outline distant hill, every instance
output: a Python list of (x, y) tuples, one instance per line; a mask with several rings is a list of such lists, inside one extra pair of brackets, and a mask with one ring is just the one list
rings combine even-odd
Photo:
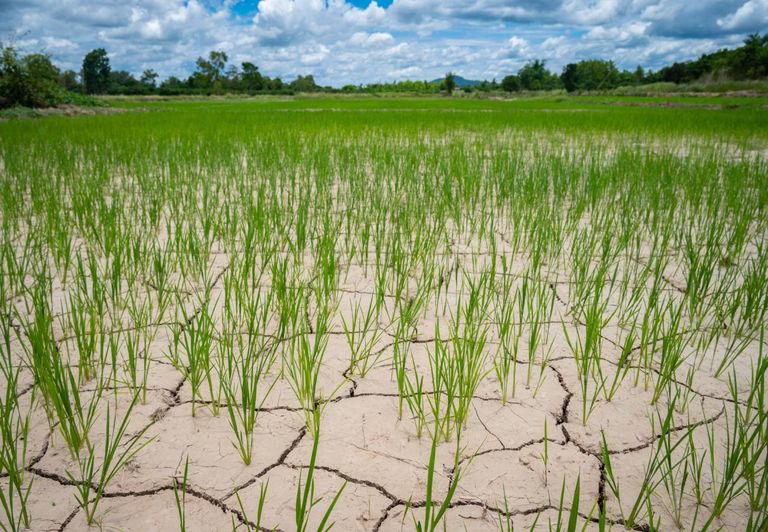
[[(472, 87), (482, 82), (479, 80), (470, 80), (458, 75), (455, 75), (456, 86), (460, 88), (467, 87)], [(437, 78), (431, 82), (436, 83), (442, 82), (445, 78)]]

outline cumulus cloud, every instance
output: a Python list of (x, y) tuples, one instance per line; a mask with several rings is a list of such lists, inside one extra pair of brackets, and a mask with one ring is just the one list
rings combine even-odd
[(768, 0), (749, 0), (741, 6), (734, 12), (724, 17), (717, 20), (717, 24), (725, 30), (752, 30), (757, 25), (764, 27), (768, 26)]
[(500, 78), (536, 58), (545, 59), (549, 67), (559, 71), (567, 62), (596, 57), (612, 58), (624, 69), (640, 64), (651, 69), (725, 46), (737, 46), (748, 32), (764, 30), (768, 22), (768, 0), (519, 0), (393, 0), (387, 5), (373, 0), (362, 8), (345, 0), (131, 0), (0, 0), (0, 36), (16, 36), (15, 44), (30, 51), (46, 51), (61, 67), (79, 70), (83, 55), (95, 47), (106, 47), (114, 67), (138, 74), (145, 68), (153, 68), (163, 77), (189, 75), (196, 59), (214, 49), (226, 51), (232, 64), (252, 60), (268, 75), (291, 79), (295, 76), (312, 73), (320, 83), (336, 85), (405, 79), (435, 79), (450, 69), (468, 78)]

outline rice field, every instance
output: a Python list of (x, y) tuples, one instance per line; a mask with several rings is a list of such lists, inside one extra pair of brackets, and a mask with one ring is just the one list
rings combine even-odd
[(768, 282), (768, 111), (760, 99), (591, 98), (500, 101), (389, 98), (120, 102), (137, 112), (0, 122), (0, 435), (0, 526), (5, 530), (328, 530), (646, 530), (767, 530), (768, 524), (768, 407), (766, 403)]

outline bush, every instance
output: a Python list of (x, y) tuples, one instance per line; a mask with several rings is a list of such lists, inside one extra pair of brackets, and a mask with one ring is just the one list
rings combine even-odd
[(16, 50), (11, 47), (3, 47), (0, 62), (0, 104), (4, 106), (47, 107), (53, 106), (61, 102), (65, 93), (58, 83), (60, 73), (58, 68), (53, 65), (47, 55), (35, 53), (20, 58)]

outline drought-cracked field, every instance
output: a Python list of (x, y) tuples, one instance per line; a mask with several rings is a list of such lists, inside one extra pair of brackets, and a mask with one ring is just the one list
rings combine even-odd
[(651, 100), (620, 108), (605, 101), (324, 100), (144, 102), (151, 112), (0, 122), (1, 235), (0, 392), (0, 525), (7, 529), (60, 530), (249, 530), (438, 530), (765, 530), (768, 525), (768, 435), (766, 314), (768, 310), (768, 122), (764, 102), (659, 108)]

